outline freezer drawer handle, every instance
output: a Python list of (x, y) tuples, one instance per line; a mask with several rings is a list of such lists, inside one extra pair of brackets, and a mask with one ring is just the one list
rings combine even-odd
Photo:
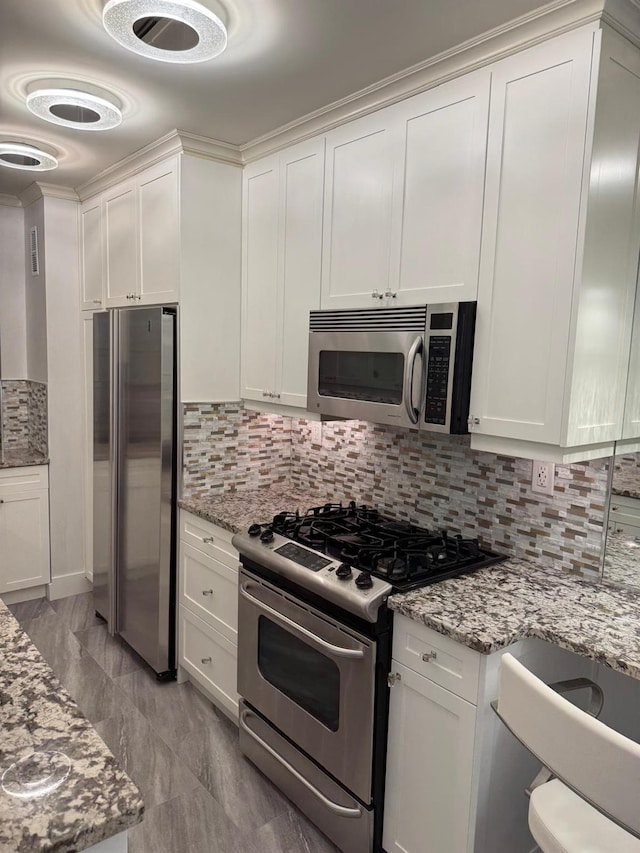
[(240, 716), (240, 724), (243, 730), (254, 740), (272, 757), (279, 763), (331, 811), (338, 816), (348, 818), (358, 818), (362, 817), (362, 811), (359, 807), (351, 808), (339, 805), (328, 798), (310, 782), (298, 771), (261, 738), (250, 729), (245, 721), (247, 717), (256, 716), (250, 712), (244, 709)]
[(259, 600), (248, 592), (249, 585), (244, 583), (240, 585), (240, 595), (256, 607), (282, 622), (306, 638), (314, 644), (325, 650), (335, 657), (341, 657), (353, 659), (360, 659), (364, 658), (364, 651), (359, 649), (348, 649), (331, 644)]

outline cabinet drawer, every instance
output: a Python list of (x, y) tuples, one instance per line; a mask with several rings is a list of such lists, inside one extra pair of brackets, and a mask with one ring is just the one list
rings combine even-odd
[(237, 569), (239, 562), (238, 552), (231, 546), (232, 533), (208, 522), (190, 513), (182, 511), (180, 515), (181, 521), (181, 532), (180, 537), (182, 541), (215, 558), (225, 565)]
[(460, 697), (476, 705), (477, 701), (480, 661), (480, 654), (440, 634), (424, 625), (395, 614), (394, 623), (393, 658), (418, 673), (426, 677)]
[(235, 645), (181, 605), (179, 615), (179, 662), (207, 692), (213, 701), (227, 709), (232, 715), (237, 716), (238, 710), (237, 677), (237, 649)]
[(237, 609), (238, 595), (237, 591), (238, 577), (237, 570), (230, 568), (215, 558), (210, 557), (183, 541), (180, 546), (180, 600), (183, 605), (194, 612), (214, 628), (233, 642), (237, 642)]
[(26, 491), (48, 489), (48, 467), (45, 465), (33, 466), (16, 468), (0, 469), (0, 494), (6, 494)]

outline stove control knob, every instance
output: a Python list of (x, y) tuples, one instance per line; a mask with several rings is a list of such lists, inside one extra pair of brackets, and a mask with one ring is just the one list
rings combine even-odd
[(362, 589), (367, 589), (373, 587), (373, 580), (369, 572), (363, 572), (357, 576), (355, 580), (356, 586)]
[(341, 563), (336, 572), (336, 576), (342, 580), (349, 580), (352, 576), (352, 569), (350, 565), (346, 563)]
[(252, 537), (254, 537), (260, 534), (261, 530), (262, 529), (260, 524), (251, 524), (249, 528), (248, 529), (248, 534)]
[(268, 527), (260, 534), (260, 538), (261, 542), (267, 544), (273, 541), (274, 537), (274, 533), (272, 529)]

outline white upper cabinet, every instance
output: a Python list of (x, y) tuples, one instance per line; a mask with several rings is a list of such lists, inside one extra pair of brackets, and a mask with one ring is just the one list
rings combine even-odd
[(491, 72), (484, 70), (467, 75), (338, 128), (327, 135), (322, 286), (322, 308), (361, 308), (474, 300), (477, 294)]
[(104, 265), (102, 227), (102, 203), (100, 198), (94, 198), (81, 205), (79, 212), (81, 267), (81, 308), (87, 310), (101, 309), (103, 303)]
[(243, 263), (242, 398), (250, 400), (306, 408), (309, 311), (320, 307), (324, 150), (324, 138), (301, 143), (246, 167), (243, 180)]
[(588, 28), (552, 40), (499, 62), (493, 67), (484, 218), (471, 407), (472, 447), (540, 458), (570, 458), (571, 448), (590, 446), (597, 456), (597, 446), (620, 439), (640, 237), (637, 198), (638, 152), (640, 148), (640, 63), (637, 50), (611, 31)]
[(400, 183), (396, 198), (401, 207), (394, 219), (391, 292), (396, 294), (392, 304), (413, 305), (476, 300), (477, 296), (491, 75), (488, 70), (475, 72), (399, 103), (392, 109), (393, 123), (399, 122), (396, 164)]
[(180, 272), (180, 234), (177, 161), (172, 158), (153, 167), (143, 173), (138, 183), (139, 207), (140, 282), (138, 290), (141, 304), (169, 303), (178, 301), (178, 288)]
[(160, 304), (177, 302), (179, 298), (180, 270), (180, 230), (178, 189), (179, 183), (179, 168), (177, 158), (173, 157), (106, 191), (103, 197), (103, 221), (106, 263), (106, 307), (119, 307), (142, 304)]
[(322, 274), (322, 305), (323, 309), (373, 307), (382, 301), (375, 295), (383, 295), (389, 288), (394, 181), (394, 149), (393, 130), (389, 110), (382, 110), (333, 130), (326, 137), (326, 156)]

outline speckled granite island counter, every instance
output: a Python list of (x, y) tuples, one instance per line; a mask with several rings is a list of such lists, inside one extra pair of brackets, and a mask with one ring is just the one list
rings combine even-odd
[(0, 469), (27, 467), (42, 465), (48, 464), (48, 457), (32, 449), (14, 448), (6, 449), (0, 453)]
[[(0, 852), (34, 853), (54, 850), (58, 853), (76, 853), (118, 835), (141, 820), (144, 808), (141, 793), (119, 767), (111, 753), (78, 708), (2, 601), (0, 600), (0, 799)], [(40, 783), (45, 792), (37, 796), (35, 781), (17, 773), (14, 764), (27, 758), (37, 752), (40, 761), (47, 763), (47, 773), (55, 772)], [(51, 790), (52, 781), (65, 778), (55, 790)], [(20, 791), (23, 796), (12, 794), (7, 791)], [(49, 765), (53, 752), (55, 765)]]
[(489, 654), (525, 638), (537, 638), (586, 657), (627, 675), (640, 679), (640, 594), (631, 590), (616, 589), (599, 583), (579, 579), (565, 572), (519, 559), (510, 559), (501, 564), (457, 578), (391, 597), (389, 603), (392, 609), (439, 632), (483, 654)]
[[(304, 511), (310, 507), (325, 503), (327, 499), (324, 493), (321, 500), (318, 495), (281, 486), (271, 486), (236, 492), (226, 492), (213, 497), (197, 496), (186, 496), (178, 502), (181, 508), (234, 534), (246, 529), (254, 522), (263, 523), (270, 522), (275, 514), (285, 510), (289, 512)], [(339, 502), (341, 497), (331, 495), (328, 500)]]

